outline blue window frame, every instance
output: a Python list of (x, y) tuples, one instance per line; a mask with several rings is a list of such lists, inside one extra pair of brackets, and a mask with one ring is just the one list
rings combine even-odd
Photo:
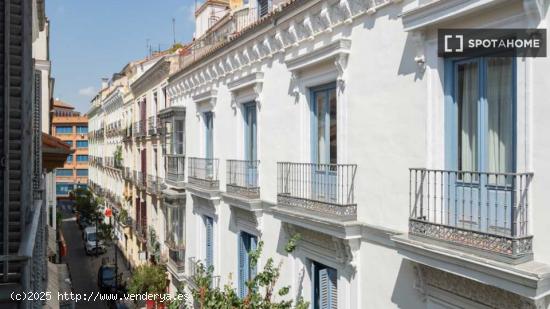
[(211, 159), (213, 158), (213, 113), (211, 112), (205, 112), (204, 114), (205, 136), (205, 150), (206, 158)]
[(65, 162), (69, 163), (73, 162), (73, 155), (72, 154), (67, 156), (67, 161)]
[(59, 134), (69, 134), (73, 133), (73, 127), (71, 126), (57, 126), (56, 129), (56, 133)]
[(70, 146), (72, 149), (73, 145), (73, 141), (68, 140), (64, 141), (64, 142)]
[(338, 307), (337, 286), (337, 272), (335, 269), (316, 262), (312, 262), (311, 270), (312, 268), (313, 306), (314, 309), (334, 309)]
[(77, 176), (82, 177), (87, 177), (88, 175), (88, 169), (77, 169), (76, 172)]
[(244, 112), (245, 134), (245, 160), (253, 161), (257, 160), (257, 119), (256, 104), (253, 102), (244, 105)]
[(208, 216), (204, 216), (203, 218), (205, 226), (205, 238), (206, 242), (205, 251), (205, 265), (208, 269), (209, 268), (214, 266), (213, 262), (214, 248), (214, 240), (213, 227), (214, 221), (213, 223), (213, 218)]
[(88, 148), (88, 141), (86, 140), (80, 140), (76, 142), (77, 148)]
[(77, 126), (77, 133), (82, 134), (87, 134), (88, 132), (88, 127), (86, 126)]
[(257, 249), (257, 237), (248, 233), (241, 231), (239, 236), (238, 251), (238, 269), (239, 273), (238, 280), (238, 288), (239, 296), (242, 298), (246, 297), (248, 290), (246, 283), (252, 279), (256, 274), (257, 269), (257, 265), (252, 265), (250, 258), (250, 252)]
[(68, 194), (73, 190), (74, 186), (74, 184), (72, 183), (57, 183), (56, 186), (56, 194), (62, 196), (70, 195)]
[[(475, 173), (459, 173), (447, 180), (448, 201), (443, 212), (447, 214), (444, 224), (482, 231), (496, 231), (507, 234), (514, 234), (512, 225), (513, 181), (512, 177), (496, 177), (502, 173), (514, 173), (516, 168), (516, 59), (497, 55), (488, 56), (463, 59), (448, 59), (445, 63), (446, 125), (446, 164), (448, 169)], [(462, 200), (466, 196), (469, 200), (469, 207), (449, 201)], [(472, 205), (490, 205), (500, 205), (493, 210), (486, 207), (472, 207)]]
[(77, 162), (88, 162), (88, 155), (77, 155)]
[(69, 177), (73, 176), (73, 170), (71, 169), (56, 169), (56, 176)]

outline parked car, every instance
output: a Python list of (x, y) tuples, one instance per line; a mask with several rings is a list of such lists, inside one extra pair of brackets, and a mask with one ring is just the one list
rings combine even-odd
[(103, 241), (99, 240), (98, 241), (98, 237), (97, 232), (95, 227), (85, 227), (83, 235), (85, 252), (89, 255), (92, 254), (96, 255), (98, 254), (105, 253), (106, 249)]
[(115, 267), (112, 265), (102, 265), (98, 271), (98, 286), (101, 293), (113, 293), (117, 291), (115, 276)]

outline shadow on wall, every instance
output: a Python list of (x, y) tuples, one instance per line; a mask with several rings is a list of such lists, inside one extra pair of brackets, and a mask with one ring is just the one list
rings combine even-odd
[(412, 262), (404, 259), (402, 259), (397, 277), (395, 283), (391, 299), (392, 303), (396, 304), (396, 307), (410, 309), (421, 308), (425, 309), (426, 305), (420, 290), (415, 287), (419, 285)]
[(419, 58), (418, 60), (423, 62), (417, 62), (417, 58), (417, 56), (421, 57), (425, 57), (424, 54), (423, 47), (420, 45), (424, 43), (422, 38), (419, 38), (415, 35), (411, 33), (408, 33), (401, 59), (398, 70), (398, 75), (407, 75), (414, 74), (414, 80), (416, 81), (422, 79), (425, 72), (426, 62), (425, 64), (425, 58), (421, 59)]

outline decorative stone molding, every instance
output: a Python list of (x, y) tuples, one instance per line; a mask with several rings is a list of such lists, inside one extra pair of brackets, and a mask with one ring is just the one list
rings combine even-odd
[[(197, 117), (201, 116), (200, 115), (200, 111), (202, 110), (206, 110), (208, 109), (214, 111), (215, 109), (216, 102), (217, 98), (217, 89), (212, 89), (207, 91), (206, 91), (192, 97), (193, 101), (197, 104)], [(200, 108), (200, 105), (207, 105), (203, 108)]]
[(227, 84), (228, 89), (231, 93), (231, 106), (236, 112), (237, 104), (238, 106), (237, 97), (237, 93), (241, 90), (246, 88), (251, 87), (254, 92), (255, 101), (261, 108), (262, 97), (263, 79), (264, 75), (261, 71), (244, 76)]
[(167, 78), (169, 74), (170, 68), (170, 62), (165, 59), (164, 57), (157, 61), (157, 62), (130, 85), (130, 87), (135, 97), (142, 95), (146, 91), (152, 87), (150, 86), (160, 83), (162, 79)]
[[(351, 46), (351, 40), (347, 39), (340, 39), (340, 40), (308, 53), (303, 55), (285, 60), (285, 63), (288, 69), (293, 72), (303, 70), (306, 68), (334, 58), (343, 57), (349, 55)], [(342, 66), (341, 69), (343, 70), (346, 68)], [(347, 64), (347, 57), (345, 62)]]
[(538, 308), (544, 305), (544, 302), (531, 300), (510, 292), (488, 285), (475, 281), (447, 272), (420, 264), (416, 264), (417, 271), (415, 273), (418, 282), (421, 282), (422, 288), (420, 292), (424, 294), (428, 285), (475, 302), (483, 304), (492, 308), (510, 309), (515, 308)]

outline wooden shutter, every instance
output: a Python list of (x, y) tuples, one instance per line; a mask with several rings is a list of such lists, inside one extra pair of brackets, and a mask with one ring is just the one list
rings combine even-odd
[(238, 256), (239, 264), (238, 285), (239, 291), (239, 295), (242, 299), (246, 296), (247, 292), (246, 282), (248, 277), (248, 257), (246, 241), (246, 234), (241, 231), (239, 238), (239, 246), (238, 250), (239, 258)]
[(319, 270), (319, 303), (321, 309), (336, 309), (338, 304), (337, 299), (337, 285), (336, 270), (327, 267)]

